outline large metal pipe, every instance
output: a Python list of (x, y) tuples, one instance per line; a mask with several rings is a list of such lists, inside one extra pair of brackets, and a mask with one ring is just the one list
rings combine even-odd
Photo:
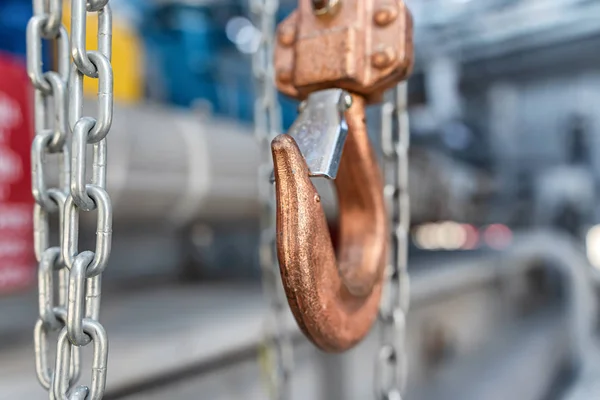
[[(115, 107), (113, 127), (108, 138), (108, 190), (112, 198), (115, 220), (136, 224), (152, 225), (158, 223), (165, 226), (180, 227), (196, 221), (226, 223), (230, 221), (257, 221), (259, 212), (258, 184), (259, 149), (253, 135), (252, 126), (214, 117), (200, 111), (193, 112), (151, 105), (139, 106), (119, 106)], [(480, 184), (476, 173), (438, 155), (416, 149), (411, 155), (411, 212), (414, 221), (445, 219), (476, 219), (468, 206), (470, 196), (484, 186)], [(336, 209), (332, 185), (325, 179), (318, 178), (314, 181), (322, 196), (324, 206), (328, 215), (334, 215)], [(87, 103), (85, 109), (86, 115), (93, 115), (95, 104)], [(456, 177), (471, 182), (471, 189), (458, 184)], [(86, 212), (82, 217), (86, 221), (90, 216)], [(48, 177), (56, 177), (58, 173), (50, 173)]]
[(195, 219), (214, 220), (251, 218), (258, 214), (257, 171), (259, 152), (250, 128), (227, 120), (211, 118), (201, 113), (192, 113), (155, 107), (121, 108), (115, 111), (114, 126), (109, 145), (108, 189), (113, 197), (116, 218), (133, 219), (157, 219), (179, 225)]
[[(259, 158), (259, 152), (251, 127), (223, 119), (210, 117), (206, 113), (172, 109), (153, 105), (129, 107), (120, 105), (115, 107), (113, 124), (108, 141), (108, 171), (107, 188), (111, 196), (116, 219), (133, 222), (171, 224), (177, 227), (194, 220), (228, 220), (255, 219), (259, 211), (257, 186)], [(87, 103), (85, 112), (91, 114), (94, 105)], [(91, 160), (91, 149), (87, 160)], [(51, 173), (52, 178), (58, 173)]]

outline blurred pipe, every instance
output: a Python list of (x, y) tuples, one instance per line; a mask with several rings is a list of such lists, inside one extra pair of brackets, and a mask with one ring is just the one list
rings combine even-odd
[[(256, 218), (259, 211), (257, 185), (257, 173), (259, 152), (250, 127), (221, 119), (210, 118), (202, 112), (192, 113), (185, 110), (169, 109), (158, 106), (137, 106), (131, 107), (117, 106), (115, 110), (114, 121), (108, 140), (108, 190), (111, 196), (116, 219), (130, 222), (159, 223), (179, 226), (194, 220), (239, 220)], [(87, 103), (84, 115), (93, 115), (93, 104)], [(57, 177), (56, 173), (50, 172), (48, 176)], [(91, 145), (88, 159), (91, 163)]]
[[(257, 182), (258, 178), (259, 151), (251, 125), (238, 123), (228, 119), (209, 116), (207, 112), (170, 108), (154, 105), (119, 106), (115, 107), (113, 125), (108, 140), (108, 188), (113, 204), (115, 221), (136, 225), (153, 226), (159, 224), (165, 228), (180, 227), (196, 222), (216, 223), (245, 222), (256, 222), (260, 211)], [(452, 190), (450, 177), (459, 175), (464, 168), (452, 160), (439, 164), (441, 155), (434, 153), (425, 156), (424, 151), (416, 151), (411, 157), (411, 213), (414, 221), (423, 221), (445, 219), (469, 219), (465, 214), (471, 193), (459, 188), (459, 195)], [(337, 209), (333, 185), (325, 179), (317, 178), (313, 180), (321, 195), (326, 213), (333, 221)], [(94, 215), (85, 212), (82, 217), (83, 224), (95, 226)], [(87, 102), (84, 115), (94, 115), (95, 103)], [(445, 204), (454, 204), (457, 210), (446, 210)], [(58, 177), (57, 171), (50, 171), (47, 178)], [(91, 171), (91, 145), (88, 157)]]
[(426, 279), (418, 279), (424, 274), (416, 270), (412, 278), (423, 285), (414, 285), (411, 302), (418, 303), (425, 300), (463, 292), (469, 287), (477, 286), (494, 280), (517, 275), (523, 275), (540, 261), (562, 274), (567, 291), (566, 312), (570, 342), (570, 353), (577, 366), (587, 366), (590, 357), (600, 358), (600, 349), (596, 341), (595, 334), (598, 318), (597, 314), (598, 306), (596, 301), (594, 271), (588, 260), (580, 242), (569, 235), (558, 231), (544, 230), (533, 230), (516, 233), (511, 247), (502, 252), (496, 263), (491, 263), (492, 268), (485, 268), (490, 266), (483, 256), (481, 261), (445, 267)]
[(182, 225), (189, 221), (199, 219), (208, 221), (216, 219), (248, 219), (258, 214), (257, 170), (258, 164), (258, 150), (250, 128), (227, 121), (209, 118), (205, 115), (155, 107), (121, 108), (115, 112), (114, 125), (109, 141), (109, 187), (115, 210), (115, 218), (148, 220), (155, 219), (176, 225)]
[(589, 263), (581, 243), (569, 235), (558, 231), (540, 230), (515, 235), (512, 247), (504, 253), (500, 264), (500, 273), (513, 273), (529, 267), (531, 261), (544, 261), (559, 271), (566, 278), (567, 296), (567, 314), (569, 322), (570, 341), (573, 360), (580, 366), (585, 365), (588, 357), (592, 355), (597, 355), (599, 350), (595, 338), (595, 331), (598, 318), (597, 313), (598, 309), (593, 278), (593, 268)]

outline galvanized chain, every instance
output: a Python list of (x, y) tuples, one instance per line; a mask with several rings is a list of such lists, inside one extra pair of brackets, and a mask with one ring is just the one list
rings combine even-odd
[(401, 400), (406, 385), (407, 371), (407, 362), (405, 349), (406, 329), (406, 316), (409, 308), (410, 284), (407, 268), (410, 215), (410, 205), (408, 187), (408, 172), (409, 164), (408, 151), (410, 143), (409, 123), (407, 109), (407, 86), (405, 82), (398, 85), (396, 89), (387, 93), (385, 102), (382, 107), (382, 145), (386, 183), (384, 190), (391, 218), (391, 245), (389, 261), (386, 271), (386, 281), (379, 315), (382, 327), (382, 341), (377, 356), (375, 375), (375, 394), (377, 399), (386, 400)]
[(275, 234), (275, 213), (276, 207), (273, 186), (270, 182), (272, 170), (272, 158), (270, 150), (270, 142), (281, 130), (281, 113), (277, 97), (277, 92), (274, 81), (273, 52), (276, 22), (276, 15), (279, 5), (279, 0), (251, 0), (251, 10), (261, 34), (260, 45), (253, 57), (253, 70), (257, 94), (255, 104), (255, 136), (261, 151), (261, 164), (259, 168), (259, 193), (262, 204), (260, 246), (259, 253), (263, 284), (263, 290), (270, 307), (270, 314), (266, 322), (266, 333), (263, 357), (265, 372), (270, 398), (278, 400), (290, 399), (290, 381), (293, 364), (293, 359), (291, 338), (286, 332), (287, 304), (279, 276), (279, 268), (276, 255)]
[[(102, 273), (106, 268), (110, 254), (112, 233), (112, 205), (106, 189), (107, 148), (106, 137), (112, 124), (113, 102), (113, 75), (111, 63), (112, 23), (112, 14), (107, 0), (101, 1), (71, 0), (71, 51), (73, 62), (70, 79), (69, 120), (72, 132), (70, 193), (64, 205), (64, 219), (61, 249), (63, 258), (69, 270), (67, 321), (59, 336), (55, 371), (57, 376), (53, 386), (55, 396), (60, 399), (73, 399), (80, 398), (101, 399), (104, 395), (108, 354), (108, 339), (103, 326), (98, 322), (100, 307)], [(73, 390), (66, 373), (71, 355), (78, 348), (91, 344), (93, 348), (92, 380), (90, 386), (79, 386)], [(79, 212), (97, 211), (96, 250), (79, 252)], [(98, 79), (97, 118), (83, 116), (83, 75)], [(97, 33), (98, 51), (86, 50), (86, 20), (88, 11), (98, 13), (98, 29)], [(93, 147), (91, 177), (88, 184), (87, 153), (88, 144)]]
[[(34, 15), (29, 21), (27, 29), (27, 68), (30, 79), (35, 89), (34, 105), (35, 109), (35, 135), (31, 150), (32, 176), (32, 193), (36, 202), (33, 213), (34, 225), (34, 250), (38, 264), (39, 314), (34, 330), (35, 365), (38, 379), (43, 387), (50, 392), (50, 398), (55, 399), (52, 389), (55, 372), (49, 356), (49, 340), (51, 333), (56, 333), (66, 326), (68, 272), (62, 256), (60, 247), (50, 245), (50, 215), (58, 214), (60, 227), (63, 223), (63, 209), (69, 190), (70, 171), (68, 141), (68, 110), (67, 106), (68, 80), (70, 68), (69, 39), (66, 30), (62, 24), (62, 0), (49, 1), (35, 0), (33, 4)], [(42, 44), (44, 39), (55, 42), (57, 52), (57, 71), (42, 72)], [(56, 189), (47, 186), (47, 160), (51, 154), (59, 160), (59, 185)], [(80, 373), (80, 355), (77, 349), (70, 356), (66, 373), (66, 379), (71, 382), (77, 381)], [(58, 273), (58, 282), (54, 281)], [(58, 299), (54, 298), (57, 291)], [(61, 230), (57, 236), (62, 236)]]
[[(38, 264), (40, 316), (34, 331), (37, 376), (43, 387), (49, 390), (49, 399), (102, 399), (105, 387), (108, 343), (105, 331), (98, 321), (100, 298), (100, 278), (109, 258), (112, 232), (112, 212), (110, 199), (106, 191), (106, 137), (112, 122), (113, 75), (110, 62), (112, 21), (108, 0), (72, 0), (72, 45), (62, 22), (62, 0), (33, 0), (34, 12), (27, 29), (28, 53), (28, 73), (35, 88), (35, 126), (36, 134), (32, 147), (32, 189), (36, 204), (34, 212), (34, 244)], [(97, 239), (95, 252), (78, 252), (79, 212), (97, 210)], [(82, 117), (83, 105), (83, 75), (99, 78), (98, 118)], [(80, 347), (94, 343), (92, 385), (73, 388), (80, 375)], [(42, 72), (42, 39), (54, 40), (57, 45), (58, 71)], [(87, 10), (98, 13), (98, 51), (87, 51), (85, 47)], [(57, 154), (61, 160), (59, 188), (47, 188), (45, 172), (47, 154)], [(60, 247), (49, 247), (49, 214), (59, 212)], [(59, 331), (55, 369), (50, 368), (48, 357), (49, 333)], [(93, 163), (91, 184), (87, 184), (86, 153), (88, 143), (93, 145)], [(54, 298), (54, 271), (58, 271), (58, 302)], [(52, 103), (52, 128), (47, 128), (47, 122), (50, 118), (48, 103)], [(73, 131), (73, 137), (69, 144), (68, 129)], [(69, 63), (71, 54), (75, 64)]]

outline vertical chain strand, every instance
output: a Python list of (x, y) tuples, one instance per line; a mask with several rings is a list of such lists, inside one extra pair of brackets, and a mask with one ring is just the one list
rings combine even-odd
[[(108, 339), (104, 329), (98, 320), (101, 295), (101, 276), (107, 266), (110, 255), (112, 234), (112, 203), (106, 189), (106, 139), (112, 123), (113, 107), (113, 74), (111, 62), (112, 14), (108, 1), (72, 0), (71, 41), (71, 52), (73, 59), (70, 77), (69, 108), (69, 124), (72, 130), (69, 193), (64, 203), (61, 245), (61, 255), (69, 271), (67, 278), (67, 308), (65, 325), (59, 335), (55, 367), (56, 375), (52, 387), (53, 395), (59, 399), (103, 399), (105, 389), (108, 355)], [(92, 380), (90, 385), (73, 388), (72, 382), (68, 379), (69, 361), (80, 347), (89, 346), (93, 348)], [(96, 247), (94, 251), (78, 251), (80, 212), (97, 211)], [(97, 118), (83, 116), (83, 76), (98, 79)], [(98, 16), (98, 51), (85, 49), (86, 37), (86, 20), (88, 12), (96, 12)], [(88, 170), (87, 154), (88, 146), (93, 146), (92, 169)]]
[[(101, 290), (101, 275), (107, 265), (110, 254), (112, 231), (112, 209), (109, 195), (106, 191), (106, 137), (112, 124), (113, 104), (113, 76), (111, 62), (111, 44), (112, 16), (107, 0), (72, 0), (72, 34), (70, 39), (62, 22), (62, 0), (33, 0), (34, 15), (29, 22), (27, 30), (27, 61), (28, 74), (35, 89), (35, 138), (32, 144), (32, 191), (36, 204), (34, 211), (34, 246), (38, 263), (39, 317), (34, 330), (34, 338), (37, 376), (43, 387), (48, 390), (50, 399), (100, 399), (104, 396), (108, 350), (108, 340), (103, 327), (98, 321)], [(97, 239), (95, 252), (78, 250), (79, 212), (97, 210)], [(98, 118), (83, 117), (83, 75), (99, 79), (98, 104)], [(80, 347), (93, 343), (92, 384), (88, 387), (84, 386), (74, 387), (80, 376)], [(57, 71), (42, 72), (42, 39), (53, 40), (58, 51)], [(98, 12), (98, 51), (90, 51), (85, 48), (87, 12)], [(46, 159), (50, 153), (59, 157), (59, 188), (47, 188)], [(58, 213), (60, 247), (50, 247), (49, 216)], [(57, 353), (53, 369), (49, 356), (49, 333), (58, 333)], [(92, 172), (88, 174), (86, 156), (88, 144), (93, 146)], [(72, 130), (76, 140), (67, 137)]]
[(263, 282), (263, 290), (270, 307), (270, 314), (266, 322), (266, 333), (264, 351), (265, 372), (270, 398), (274, 400), (285, 400), (291, 397), (290, 381), (293, 361), (291, 337), (286, 333), (287, 304), (279, 276), (279, 271), (276, 254), (275, 233), (275, 212), (276, 208), (274, 191), (270, 180), (272, 169), (272, 158), (270, 150), (270, 142), (281, 130), (281, 116), (274, 79), (273, 55), (276, 15), (279, 5), (278, 0), (251, 0), (251, 10), (261, 34), (260, 45), (253, 57), (253, 71), (257, 94), (254, 113), (255, 125), (255, 136), (261, 151), (261, 164), (259, 168), (259, 194), (262, 206), (260, 225), (261, 232), (259, 256)]
[[(33, 0), (34, 15), (27, 25), (27, 69), (31, 82), (35, 89), (34, 106), (35, 110), (35, 137), (31, 146), (32, 172), (32, 193), (36, 203), (33, 211), (34, 229), (34, 250), (38, 264), (39, 317), (34, 329), (34, 344), (36, 373), (40, 383), (49, 393), (49, 399), (55, 399), (52, 389), (57, 374), (49, 357), (49, 335), (57, 332), (66, 327), (67, 311), (66, 279), (68, 274), (60, 247), (50, 245), (50, 217), (58, 213), (59, 227), (64, 224), (64, 214), (63, 210), (69, 191), (70, 170), (69, 149), (67, 141), (68, 131), (68, 79), (70, 71), (69, 38), (66, 30), (62, 23), (62, 0)], [(42, 39), (54, 42), (57, 50), (57, 71), (42, 72)], [(78, 348), (69, 354), (62, 379), (70, 386), (77, 380), (80, 374), (80, 353)], [(58, 177), (59, 187), (51, 188), (47, 186), (47, 158), (52, 154), (59, 160)], [(62, 237), (62, 227), (57, 236)], [(54, 298), (58, 291), (58, 299)]]
[(391, 221), (391, 244), (389, 263), (386, 272), (386, 279), (380, 312), (380, 317), (382, 328), (382, 343), (377, 356), (375, 373), (375, 395), (378, 400), (401, 400), (406, 385), (407, 371), (407, 363), (405, 347), (406, 331), (406, 316), (409, 308), (410, 282), (407, 268), (408, 258), (408, 246), (410, 223), (410, 204), (408, 188), (408, 179), (410, 135), (407, 108), (407, 83), (403, 82), (395, 89), (386, 95), (386, 100), (382, 107), (382, 145), (386, 183), (384, 190)]

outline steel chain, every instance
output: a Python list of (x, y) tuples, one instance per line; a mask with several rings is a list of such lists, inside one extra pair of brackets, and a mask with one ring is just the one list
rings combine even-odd
[(410, 205), (408, 187), (408, 174), (409, 162), (408, 153), (410, 142), (409, 124), (407, 109), (407, 85), (404, 81), (386, 95), (386, 100), (382, 107), (382, 145), (386, 183), (384, 190), (391, 221), (391, 246), (382, 301), (379, 315), (382, 327), (382, 340), (377, 356), (375, 372), (375, 394), (377, 399), (386, 400), (401, 400), (406, 385), (407, 371), (407, 361), (405, 351), (406, 327), (406, 317), (409, 307), (410, 285), (407, 267), (410, 217)]
[[(38, 263), (39, 317), (34, 330), (34, 338), (37, 376), (43, 387), (48, 390), (50, 399), (101, 399), (104, 393), (106, 373), (108, 344), (106, 333), (98, 320), (101, 289), (100, 278), (109, 258), (112, 232), (112, 210), (109, 196), (106, 191), (106, 136), (112, 123), (113, 77), (110, 61), (112, 20), (108, 0), (72, 0), (72, 40), (69, 46), (69, 37), (62, 23), (62, 0), (33, 0), (34, 14), (27, 27), (27, 70), (35, 90), (35, 136), (32, 146), (32, 190), (36, 203), (34, 210), (34, 246)], [(98, 220), (96, 251), (78, 252), (79, 211), (97, 210)], [(83, 116), (83, 74), (99, 78), (98, 119)], [(91, 387), (74, 387), (80, 375), (80, 348), (91, 342), (94, 348)], [(85, 50), (86, 10), (98, 13), (98, 51)], [(55, 40), (58, 50), (57, 71), (42, 72), (42, 39)], [(48, 188), (46, 182), (46, 159), (48, 154), (56, 154), (61, 161), (60, 166), (59, 188)], [(59, 227), (60, 247), (49, 247), (49, 214), (59, 214)], [(55, 365), (51, 368), (48, 354), (49, 336), (51, 332), (59, 332)], [(88, 143), (93, 145), (93, 163), (91, 184), (87, 184), (86, 153)], [(68, 127), (73, 131), (73, 140), (69, 144)], [(54, 287), (56, 271), (58, 275), (58, 289)], [(47, 127), (49, 119), (54, 121), (53, 126)], [(75, 61), (71, 66), (70, 53)], [(58, 301), (53, 297), (58, 291)]]
[(265, 365), (265, 372), (270, 398), (278, 400), (290, 399), (290, 381), (293, 364), (293, 352), (291, 339), (286, 329), (287, 303), (279, 275), (279, 268), (276, 255), (275, 232), (275, 213), (276, 207), (273, 186), (270, 181), (273, 166), (270, 148), (270, 142), (281, 130), (281, 112), (277, 98), (277, 92), (274, 82), (273, 52), (276, 23), (276, 15), (279, 5), (279, 0), (252, 0), (250, 4), (252, 13), (261, 35), (260, 45), (253, 57), (253, 72), (257, 94), (254, 113), (255, 123), (255, 136), (261, 150), (261, 164), (259, 168), (259, 194), (262, 206), (260, 244), (259, 253), (263, 284), (263, 290), (270, 307), (270, 314), (267, 319), (264, 351)]
[[(34, 342), (36, 374), (42, 386), (50, 392), (50, 398), (54, 399), (52, 388), (54, 377), (54, 369), (49, 358), (49, 337), (66, 326), (67, 283), (68, 275), (60, 248), (50, 246), (50, 238), (49, 219), (52, 214), (58, 214), (60, 227), (63, 221), (63, 208), (67, 197), (70, 176), (69, 151), (67, 144), (68, 127), (67, 110), (68, 79), (70, 67), (69, 42), (66, 30), (62, 24), (62, 0), (50, 1), (35, 0), (33, 4), (34, 14), (27, 25), (27, 71), (35, 90), (34, 102), (35, 112), (35, 136), (31, 149), (32, 179), (32, 193), (36, 202), (33, 213), (34, 227), (34, 250), (38, 264), (39, 316), (34, 329)], [(43, 39), (55, 41), (57, 51), (57, 70), (44, 73), (42, 67), (42, 44)], [(46, 168), (48, 155), (55, 155), (59, 160), (59, 188), (49, 188), (47, 184)], [(78, 351), (71, 354), (66, 378), (71, 382), (76, 381), (80, 373), (80, 357)], [(55, 278), (58, 273), (57, 288)], [(59, 299), (54, 299), (57, 291)], [(49, 126), (49, 120), (54, 123)]]

